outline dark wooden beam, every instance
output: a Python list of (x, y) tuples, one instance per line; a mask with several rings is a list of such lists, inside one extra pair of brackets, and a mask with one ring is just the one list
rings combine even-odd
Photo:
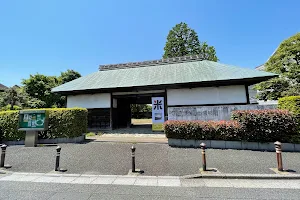
[(185, 105), (168, 105), (168, 107), (186, 107), (201, 106), (219, 106), (234, 105), (247, 105), (247, 103), (227, 103), (225, 104), (201, 104)]
[(250, 100), (249, 95), (248, 85), (245, 85), (246, 96), (246, 100), (247, 104), (250, 104)]

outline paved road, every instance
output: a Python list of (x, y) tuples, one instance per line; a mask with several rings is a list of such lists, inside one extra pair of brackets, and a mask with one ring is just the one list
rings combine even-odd
[(112, 199), (116, 200), (121, 199), (129, 199), (133, 200), (148, 199), (194, 199), (207, 199), (211, 200), (218, 199), (274, 199), (299, 199), (300, 194), (300, 190), (279, 188), (270, 188), (266, 189), (260, 188), (209, 187), (149, 187), (117, 185), (103, 185), (81, 184), (44, 183), (22, 182), (8, 182), (0, 181), (0, 190), (1, 192), (0, 199), (11, 200), (15, 199), (30, 200), (50, 199), (57, 200), (62, 199), (78, 200)]
[[(118, 175), (126, 175), (131, 167), (131, 144), (123, 143), (92, 142), (84, 144), (61, 144), (62, 149), (61, 158), (61, 166), (67, 168), (69, 173), (76, 173)], [(199, 149), (194, 149), (172, 148), (165, 144), (136, 144), (136, 167), (145, 171), (144, 175), (159, 176), (179, 176), (199, 173), (199, 169), (201, 166), (201, 153)], [(266, 152), (242, 150), (229, 150), (207, 149), (207, 163), (208, 167), (216, 168), (223, 173), (241, 173), (270, 174), (275, 173), (268, 169), (276, 167), (275, 152)], [(50, 146), (31, 148), (20, 146), (9, 146), (7, 150), (6, 163), (13, 166), (10, 170), (18, 172), (37, 172), (46, 173), (54, 170), (56, 151), (56, 146)], [(284, 167), (300, 172), (300, 153), (283, 153)]]

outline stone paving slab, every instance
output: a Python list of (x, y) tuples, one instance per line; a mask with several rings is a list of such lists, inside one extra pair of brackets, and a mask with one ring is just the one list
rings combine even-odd
[(138, 178), (132, 177), (118, 176), (120, 177), (118, 177), (114, 180), (112, 184), (121, 185), (134, 185), (134, 184), (137, 179)]
[(98, 178), (95, 176), (89, 176), (91, 177), (87, 176), (81, 176), (76, 178), (72, 181), (71, 182), (71, 183), (76, 184), (89, 184), (96, 179)]
[(108, 177), (106, 176), (102, 176), (100, 177), (99, 177), (92, 181), (91, 184), (112, 184), (117, 178), (117, 176)]
[(63, 176), (59, 177), (58, 177), (49, 181), (52, 183), (69, 183), (75, 180), (77, 178), (75, 177), (65, 176), (61, 177)]

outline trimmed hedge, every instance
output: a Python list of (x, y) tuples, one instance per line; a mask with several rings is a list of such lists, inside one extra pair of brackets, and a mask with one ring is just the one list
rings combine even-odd
[(278, 103), (278, 108), (281, 109), (287, 110), (291, 112), (297, 116), (300, 116), (300, 96), (291, 96), (287, 97), (279, 98)]
[(0, 133), (3, 133), (0, 135), (0, 139), (3, 140), (9, 140), (13, 141), (22, 140), (26, 137), (25, 136), (24, 132), (18, 130), (19, 111), (3, 111), (1, 112), (0, 113), (0, 129), (1, 129)]
[[(278, 108), (281, 109), (287, 110), (293, 113), (297, 119), (298, 123), (298, 133), (300, 134), (300, 96), (291, 96), (287, 97), (279, 98), (278, 103)], [(299, 142), (300, 140), (300, 136), (299, 137)]]
[(272, 142), (278, 140), (282, 142), (293, 142), (293, 138), (297, 133), (297, 121), (293, 114), (288, 111), (284, 110), (241, 110), (237, 111), (233, 111), (231, 118), (239, 122), (243, 126), (242, 140), (248, 141), (263, 142)]
[(272, 142), (276, 141), (297, 143), (299, 142), (296, 128), (297, 124), (296, 119), (291, 112), (283, 110), (249, 110), (247, 111), (235, 111), (231, 114), (233, 120), (229, 121), (169, 121), (165, 122), (164, 126), (166, 137), (175, 139), (210, 140), (218, 140), (241, 141), (264, 142)]
[(167, 138), (182, 139), (205, 140), (241, 140), (241, 126), (238, 122), (234, 121), (176, 121), (171, 120), (164, 123), (164, 127), (165, 133)]
[[(52, 109), (43, 109), (49, 111), (49, 129), (46, 131), (39, 132), (39, 138), (47, 139), (68, 137), (71, 138), (81, 136), (82, 134), (87, 132), (87, 109), (79, 108), (54, 108)], [(25, 137), (25, 131), (18, 131), (18, 127), (19, 111), (5, 111), (0, 113), (0, 127), (2, 134), (2, 139), (8, 141), (19, 140), (23, 140)]]

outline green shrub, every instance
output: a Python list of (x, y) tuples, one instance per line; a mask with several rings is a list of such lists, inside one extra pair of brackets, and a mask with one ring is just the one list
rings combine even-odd
[(55, 108), (51, 109), (46, 109), (49, 110), (49, 129), (46, 131), (40, 133), (40, 137), (45, 138), (58, 138), (69, 137), (69, 138), (81, 136), (82, 134), (87, 132), (87, 109), (79, 108)]
[(296, 130), (297, 124), (297, 120), (293, 114), (284, 110), (249, 110), (247, 111), (234, 111), (232, 114), (232, 121), (169, 121), (165, 122), (164, 127), (165, 133), (167, 138), (201, 140), (218, 140), (241, 141), (264, 142), (272, 142), (276, 141), (297, 143), (300, 141), (299, 135)]
[(167, 138), (182, 139), (205, 140), (240, 140), (241, 136), (242, 128), (238, 122), (234, 121), (173, 121), (171, 120), (164, 123), (164, 127), (165, 133)]
[(293, 138), (299, 142), (300, 142), (300, 96), (290, 96), (288, 97), (284, 97), (279, 99), (278, 102), (278, 108), (281, 109), (287, 110), (293, 113), (297, 119), (298, 127), (297, 126), (298, 136)]
[(298, 117), (300, 117), (300, 96), (291, 96), (287, 97), (279, 98), (278, 103), (278, 108), (281, 109), (287, 110), (291, 112), (297, 116)]
[[(10, 111), (11, 109), (11, 105), (9, 104), (5, 106), (0, 109), (2, 111)], [(12, 110), (21, 110), (22, 108), (16, 105), (14, 105)]]
[[(44, 109), (49, 111), (49, 129), (46, 131), (39, 132), (39, 138), (58, 138), (67, 137), (71, 138), (80, 136), (87, 131), (87, 110), (80, 108), (56, 108), (52, 109)], [(23, 140), (25, 136), (25, 131), (18, 131), (18, 127), (19, 111), (4, 111), (0, 113), (0, 128), (2, 131), (3, 136), (3, 140)]]
[(4, 140), (23, 140), (25, 137), (25, 132), (23, 131), (18, 131), (18, 124), (19, 116), (18, 112), (20, 111), (4, 111), (0, 112), (0, 127), (2, 134), (2, 135), (0, 138)]
[(293, 114), (288, 111), (284, 110), (242, 110), (244, 111), (238, 110), (240, 111), (233, 111), (231, 118), (239, 122), (242, 126), (244, 130), (242, 136), (242, 140), (248, 141), (265, 142), (272, 142), (278, 140), (282, 142), (293, 142), (292, 139), (297, 133), (297, 121)]

